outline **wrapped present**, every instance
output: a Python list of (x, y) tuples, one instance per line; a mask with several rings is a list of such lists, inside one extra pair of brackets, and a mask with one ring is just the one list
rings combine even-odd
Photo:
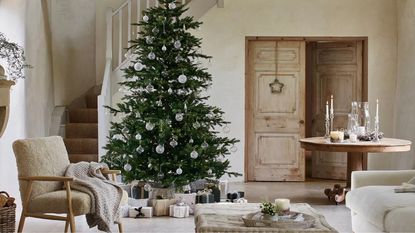
[(130, 207), (129, 210), (129, 217), (132, 218), (151, 218), (153, 215), (153, 208), (151, 207)]
[(244, 197), (244, 192), (240, 191), (234, 191), (227, 194), (227, 201), (232, 202), (236, 202), (236, 200)]
[(145, 182), (138, 182), (137, 184), (133, 185), (132, 184), (131, 191), (131, 197), (137, 199), (144, 199), (149, 198), (150, 195), (149, 192), (144, 189)]
[(128, 205), (131, 206), (140, 206), (145, 207), (149, 206), (149, 199), (140, 199), (128, 198)]
[(214, 197), (215, 196), (211, 193), (207, 191), (199, 191), (196, 196), (196, 203), (201, 203), (199, 204), (206, 203), (213, 203), (215, 202)]
[(182, 218), (189, 217), (189, 210), (190, 210), (189, 206), (184, 204), (185, 203), (180, 203), (182, 204), (170, 205), (169, 212), (169, 216), (177, 218)]
[(121, 205), (120, 208), (120, 216), (123, 217), (129, 217), (129, 211), (130, 207), (127, 203), (126, 205)]
[(229, 189), (229, 185), (228, 180), (220, 180), (218, 186), (219, 186), (220, 194), (221, 198), (225, 199), (227, 198), (227, 194)]
[(192, 214), (194, 213), (195, 206), (196, 200), (196, 193), (183, 194), (181, 193), (176, 193), (175, 196), (175, 200), (176, 198), (177, 202), (182, 202), (187, 205), (189, 206), (189, 213)]
[(220, 202), (221, 195), (220, 190), (217, 183), (207, 183), (206, 185), (206, 189), (210, 191), (214, 196), (214, 201), (216, 202)]
[(154, 199), (152, 200), (153, 212), (154, 216), (169, 216), (170, 206), (171, 205), (176, 204), (176, 200), (174, 199)]

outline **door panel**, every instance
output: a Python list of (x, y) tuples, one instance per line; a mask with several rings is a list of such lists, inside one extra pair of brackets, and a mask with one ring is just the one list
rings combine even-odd
[[(312, 50), (313, 56), (313, 70), (312, 74), (313, 82), (313, 93), (312, 136), (321, 136), (325, 134), (324, 117), (325, 119), (325, 103), (330, 99), (330, 95), (334, 95), (334, 109), (335, 113), (334, 124), (334, 129), (346, 129), (348, 120), (347, 115), (351, 110), (351, 101), (362, 101), (362, 42), (331, 42), (329, 43), (315, 43)], [(312, 152), (312, 176), (318, 178), (341, 179), (346, 179), (346, 175), (347, 159), (345, 153), (321, 152)]]
[(300, 181), (304, 180), (305, 169), (304, 153), (299, 144), (299, 139), (304, 137), (305, 101), (305, 42), (295, 41), (249, 41), (248, 46), (248, 70), (246, 84), (247, 105), (246, 114), (247, 125), (246, 132), (247, 138), (246, 142), (247, 152), (247, 180), (252, 181)]

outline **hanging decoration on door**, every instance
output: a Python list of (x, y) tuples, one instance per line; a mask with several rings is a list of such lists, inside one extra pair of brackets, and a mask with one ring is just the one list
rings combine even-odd
[(277, 77), (276, 77), (274, 81), (271, 83), (269, 85), (271, 89), (271, 93), (273, 94), (277, 94), (282, 93), (282, 90), (284, 86), (284, 84), (279, 81)]

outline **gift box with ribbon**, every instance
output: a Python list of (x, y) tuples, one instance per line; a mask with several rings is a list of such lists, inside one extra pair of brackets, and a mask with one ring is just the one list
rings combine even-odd
[(179, 204), (171, 205), (170, 206), (169, 216), (177, 218), (182, 218), (189, 217), (189, 206), (183, 203), (177, 203)]
[(205, 190), (203, 191), (199, 191), (196, 196), (196, 203), (202, 204), (203, 203), (215, 203), (214, 196), (211, 192)]
[(133, 185), (132, 184), (131, 191), (131, 197), (137, 199), (144, 199), (149, 198), (149, 192), (144, 189), (145, 182), (139, 182), (137, 184)]
[(192, 214), (193, 214), (195, 208), (196, 198), (196, 193), (191, 193), (187, 194), (181, 193), (177, 193), (175, 194), (175, 198), (178, 202), (182, 202), (189, 206), (189, 213)]
[(129, 212), (129, 217), (132, 218), (151, 218), (153, 215), (153, 208), (151, 207), (130, 207)]
[(230, 202), (236, 202), (236, 200), (244, 197), (244, 192), (240, 191), (234, 191), (227, 194), (227, 201)]
[(170, 209), (170, 205), (176, 204), (176, 200), (174, 199), (153, 199), (151, 200), (154, 212), (154, 216), (169, 216)]

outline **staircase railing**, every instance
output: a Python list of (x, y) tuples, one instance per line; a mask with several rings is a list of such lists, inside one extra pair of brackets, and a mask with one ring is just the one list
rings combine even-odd
[[(106, 110), (104, 106), (111, 106), (112, 102), (112, 88), (111, 81), (114, 71), (118, 70), (129, 62), (128, 56), (124, 56), (126, 52), (125, 48), (129, 47), (129, 41), (135, 36), (136, 38), (140, 29), (141, 28), (130, 25), (132, 23), (140, 21), (142, 17), (142, 11), (148, 8), (159, 5), (158, 0), (127, 0), (115, 10), (111, 8), (107, 8), (106, 19), (107, 26), (106, 29), (106, 61), (101, 93), (98, 97), (98, 136), (99, 158), (107, 152), (102, 148), (106, 145), (108, 136), (111, 117), (108, 110)], [(192, 0), (180, 0), (176, 2), (183, 4), (188, 3)]]

